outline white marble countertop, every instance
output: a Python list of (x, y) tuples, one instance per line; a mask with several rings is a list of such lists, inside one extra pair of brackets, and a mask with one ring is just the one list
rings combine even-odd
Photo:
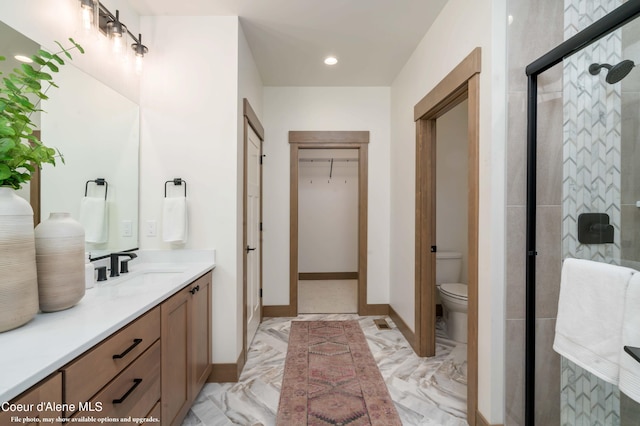
[(127, 324), (163, 301), (192, 281), (215, 267), (215, 250), (178, 250), (172, 251), (137, 251), (139, 257), (129, 263), (130, 273), (99, 283), (87, 290), (83, 299), (75, 307), (55, 313), (40, 313), (26, 325), (0, 334), (0, 403), (10, 400), (63, 366)]

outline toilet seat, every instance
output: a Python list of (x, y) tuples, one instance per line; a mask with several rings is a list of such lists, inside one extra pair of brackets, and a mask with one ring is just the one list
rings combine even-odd
[(468, 287), (466, 284), (458, 283), (444, 283), (440, 285), (440, 291), (444, 294), (452, 298), (457, 299), (463, 301), (468, 301)]

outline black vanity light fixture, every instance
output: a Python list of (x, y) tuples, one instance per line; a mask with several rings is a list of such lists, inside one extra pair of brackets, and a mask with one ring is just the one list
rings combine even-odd
[[(85, 31), (92, 32), (99, 32), (108, 37), (113, 45), (114, 54), (123, 55), (125, 62), (132, 51), (135, 56), (135, 66), (136, 72), (140, 73), (142, 66), (142, 60), (148, 52), (148, 48), (142, 44), (142, 37), (140, 33), (137, 37), (128, 30), (126, 26), (120, 19), (119, 10), (116, 10), (115, 15), (111, 12), (98, 0), (80, 0), (80, 6), (82, 26)], [(129, 38), (134, 41), (130, 46), (131, 50), (128, 49), (129, 42)]]
[(142, 35), (139, 33), (137, 41), (131, 45), (131, 46), (135, 53), (135, 64), (136, 72), (140, 73), (142, 69), (142, 62), (144, 55), (148, 52), (148, 48), (142, 44)]
[(116, 11), (115, 19), (108, 21), (106, 25), (106, 32), (108, 37), (111, 41), (113, 48), (114, 53), (118, 54), (122, 52), (126, 55), (125, 47), (127, 32), (127, 27), (120, 21), (119, 14), (119, 10)]

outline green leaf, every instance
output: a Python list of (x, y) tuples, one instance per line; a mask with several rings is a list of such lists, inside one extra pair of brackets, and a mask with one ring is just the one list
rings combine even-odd
[(72, 57), (70, 53), (68, 51), (62, 44), (57, 41), (54, 42), (60, 47), (62, 51), (68, 59), (72, 59)]
[(60, 65), (64, 65), (65, 63), (64, 61), (59, 55), (55, 54), (54, 56), (53, 54), (53, 59)]
[(49, 81), (47, 80), (52, 80), (52, 76), (51, 75), (34, 69), (31, 65), (27, 64), (22, 64), (21, 67), (25, 74), (29, 77), (35, 79)]
[(34, 77), (38, 76), (37, 75), (37, 71), (29, 64), (21, 64), (21, 67), (24, 72), (27, 76)]
[(15, 147), (16, 144), (14, 140), (10, 138), (0, 138), (0, 153), (5, 153), (11, 150)]
[(10, 78), (4, 78), (3, 80), (5, 84), (5, 85), (10, 91), (15, 92), (19, 92), (20, 90), (13, 82)]
[(63, 153), (57, 148), (55, 149), (63, 165), (64, 163), (65, 165), (65, 161)]
[(76, 42), (73, 38), (69, 38), (69, 40), (82, 55), (83, 53), (84, 55), (85, 51), (81, 45)]
[(47, 62), (43, 60), (40, 56), (34, 55), (32, 55), (31, 58), (33, 61), (39, 65), (44, 66)]
[(11, 127), (7, 126), (0, 126), (0, 136), (13, 136), (16, 134), (15, 130)]
[(10, 177), (11, 175), (11, 171), (9, 167), (6, 164), (0, 163), (0, 180), (4, 180)]
[(44, 50), (40, 49), (37, 53), (38, 56), (48, 59), (52, 59), (55, 57), (52, 54)]
[(40, 65), (46, 66), (53, 72), (59, 72), (59, 68), (53, 62), (49, 61)]

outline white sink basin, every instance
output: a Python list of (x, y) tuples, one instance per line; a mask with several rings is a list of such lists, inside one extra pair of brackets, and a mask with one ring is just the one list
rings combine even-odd
[(158, 269), (147, 269), (135, 271), (119, 276), (121, 277), (102, 283), (108, 285), (126, 285), (128, 286), (144, 284), (152, 284), (159, 281), (163, 281), (169, 279), (185, 272), (187, 269), (177, 268), (160, 268)]

